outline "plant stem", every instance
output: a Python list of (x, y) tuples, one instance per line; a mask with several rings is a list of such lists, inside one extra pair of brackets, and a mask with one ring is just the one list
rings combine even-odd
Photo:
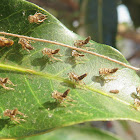
[(42, 42), (49, 43), (62, 46), (65, 47), (70, 48), (74, 50), (80, 51), (86, 53), (94, 55), (108, 60), (121, 65), (128, 68), (138, 71), (140, 70), (140, 68), (138, 68), (131, 66), (119, 61), (103, 55), (99, 54), (95, 52), (89, 51), (79, 48), (65, 44), (54, 41), (52, 41), (44, 39), (37, 38), (25, 36), (21, 35), (15, 34), (4, 32), (0, 32), (0, 34), (11, 36), (21, 38), (23, 38), (36, 41)]

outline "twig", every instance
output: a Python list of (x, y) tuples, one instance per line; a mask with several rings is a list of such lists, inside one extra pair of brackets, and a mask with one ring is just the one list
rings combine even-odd
[(121, 65), (128, 68), (138, 71), (140, 70), (140, 68), (138, 68), (131, 66), (119, 61), (103, 55), (93, 52), (89, 51), (83, 49), (68, 45), (54, 41), (53, 41), (42, 39), (31, 37), (21, 35), (15, 34), (4, 32), (0, 32), (0, 34), (11, 36), (17, 37), (20, 38), (25, 38), (31, 40), (33, 40), (41, 42), (49, 43), (53, 44), (58, 45), (69, 48), (79, 51), (90, 54), (103, 58), (113, 62)]

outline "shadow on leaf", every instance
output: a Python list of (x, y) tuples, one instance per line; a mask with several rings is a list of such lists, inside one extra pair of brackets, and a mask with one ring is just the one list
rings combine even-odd
[(0, 119), (0, 131), (5, 127), (10, 128), (15, 126), (17, 124), (10, 124), (11, 120), (9, 119)]
[[(6, 93), (10, 92), (14, 90), (7, 90), (2, 87), (1, 85), (0, 87), (0, 95), (4, 94), (8, 94)], [(15, 87), (13, 87), (8, 85), (8, 87), (13, 88)]]
[(72, 68), (75, 68), (76, 64), (77, 64), (75, 59), (72, 55), (71, 52), (72, 54), (72, 50), (71, 49), (67, 49), (65, 53), (65, 56), (68, 56), (66, 60), (65, 58), (65, 63), (70, 63), (68, 64), (72, 65)]
[(41, 109), (46, 109), (53, 110), (54, 109), (60, 105), (59, 102), (55, 102), (57, 101), (53, 102), (48, 101), (42, 104), (43, 107), (38, 108)]
[(73, 83), (74, 84), (70, 83), (62, 82), (60, 83), (63, 87), (64, 86), (68, 88), (76, 88), (76, 85)]
[(40, 71), (41, 71), (45, 68), (47, 63), (49, 63), (50, 65), (51, 61), (50, 63), (49, 58), (42, 56), (44, 57), (34, 59), (31, 63), (31, 65), (36, 66), (40, 66)]
[(8, 59), (9, 60), (16, 63), (21, 64), (22, 62), (22, 60), (24, 56), (25, 55), (27, 54), (22, 54), (20, 51), (22, 48), (16, 45), (14, 46), (13, 46), (10, 48), (8, 48), (9, 50), (8, 49), (6, 54), (5, 52), (7, 51), (5, 49), (1, 51), (0, 55), (3, 56), (5, 55), (5, 57), (2, 57), (2, 60)]
[(92, 81), (99, 83), (100, 83), (101, 86), (104, 86), (105, 82), (106, 82), (105, 79), (100, 76), (93, 76), (92, 79)]
[(134, 91), (132, 94), (131, 92), (131, 96), (133, 99), (137, 99), (140, 100), (140, 96), (138, 96)]
[(40, 66), (40, 71), (42, 71), (46, 66), (46, 64), (53, 64), (59, 61), (50, 61), (50, 59), (48, 57), (44, 56), (43, 57), (34, 59), (35, 60), (31, 61), (31, 65), (36, 66)]
[(67, 57), (69, 58), (65, 59), (65, 63), (70, 63), (68, 64), (72, 65), (72, 68), (75, 68), (76, 64), (76, 62), (75, 58), (71, 56), (72, 57)]

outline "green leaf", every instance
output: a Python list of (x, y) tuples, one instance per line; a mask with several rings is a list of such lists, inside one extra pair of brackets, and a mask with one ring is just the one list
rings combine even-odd
[[(41, 43), (39, 42), (31, 43), (35, 50), (31, 50), (31, 54), (22, 49), (21, 45), (17, 43), (19, 39), (11, 37), (7, 37), (16, 41), (12, 47), (4, 47), (0, 49), (0, 67), (1, 77), (7, 77), (15, 84), (17, 84), (14, 91), (5, 89), (1, 87), (0, 92), (0, 138), (16, 138), (48, 132), (54, 129), (86, 121), (103, 120), (115, 120), (117, 119), (132, 120), (140, 123), (140, 112), (135, 109), (133, 105), (135, 98), (131, 97), (133, 92), (136, 92), (136, 87), (140, 84), (140, 80), (135, 71), (104, 59), (93, 55), (85, 54), (85, 63), (75, 63), (74, 59), (71, 58), (71, 50), (60, 46), (47, 43)], [(0, 30), (3, 31), (45, 39), (64, 43), (69, 45), (73, 45), (74, 41), (79, 39), (83, 39), (68, 29), (63, 25), (54, 17), (46, 11), (35, 5), (23, 0), (1, 0), (0, 9)], [(128, 63), (121, 53), (109, 46), (96, 43), (92, 41), (93, 44), (89, 47), (94, 47), (96, 52), (118, 60), (128, 64)], [(99, 75), (99, 68), (111, 68), (118, 67), (119, 69), (116, 73), (116, 79), (102, 85), (102, 81), (99, 82), (95, 80)], [(51, 93), (56, 90), (62, 93), (70, 87), (71, 90), (68, 96), (72, 98), (76, 102), (72, 102), (73, 105), (66, 104), (66, 107), (57, 104), (55, 100), (51, 97)], [(14, 124), (9, 118), (4, 116), (3, 113), (6, 109), (13, 109), (18, 107), (18, 110), (27, 115), (26, 122), (21, 122), (21, 124)], [(73, 72), (79, 75), (81, 75), (87, 72), (88, 76), (83, 81), (87, 84), (73, 89), (66, 73)], [(61, 58), (63, 62), (58, 61), (50, 62), (48, 58), (43, 57), (42, 50), (45, 47), (55, 49), (59, 48), (60, 52), (63, 56)], [(41, 24), (29, 23), (28, 19), (28, 15), (32, 15), (36, 12), (40, 12), (46, 15), (48, 19)], [(120, 89), (120, 93), (116, 95), (108, 92), (113, 89)]]
[(59, 129), (49, 133), (43, 135), (35, 136), (27, 138), (21, 139), (19, 140), (80, 140), (78, 139), (83, 140), (94, 140), (92, 139), (97, 140), (121, 140), (121, 139), (117, 137), (113, 134), (106, 131), (101, 130), (94, 128), (90, 128), (92, 127), (87, 128), (80, 126), (75, 126), (71, 127), (68, 127)]

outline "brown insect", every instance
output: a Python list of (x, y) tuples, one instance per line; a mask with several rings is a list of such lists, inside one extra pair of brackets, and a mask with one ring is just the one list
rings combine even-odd
[(75, 41), (74, 46), (87, 49), (87, 50), (90, 49), (95, 49), (93, 48), (85, 47), (83, 46), (89, 43), (92, 44), (89, 42), (91, 39), (91, 37), (89, 36), (84, 40), (77, 40)]
[(136, 98), (135, 100), (134, 98), (134, 106), (136, 107), (140, 107), (140, 100)]
[(24, 117), (28, 117), (19, 111), (18, 110), (16, 107), (14, 110), (12, 110), (6, 109), (4, 112), (4, 116), (6, 116), (10, 117), (11, 121), (16, 121), (14, 122), (20, 123), (20, 121), (26, 121), (23, 119), (21, 119), (18, 117), (15, 116), (18, 115), (18, 114)]
[(15, 90), (13, 88), (7, 87), (6, 88), (5, 84), (10, 84), (14, 86), (17, 86), (15, 85), (7, 78), (0, 78), (0, 84), (4, 89), (11, 90)]
[(72, 51), (72, 56), (77, 57), (82, 57), (86, 55), (82, 54), (79, 53), (75, 50)]
[(87, 76), (87, 73), (83, 74), (84, 75), (79, 76), (76, 74), (72, 72), (71, 72), (67, 74), (69, 75), (69, 77), (71, 80), (80, 84), (86, 84), (81, 80)]
[(113, 76), (109, 76), (114, 73), (119, 69), (117, 68), (110, 69), (108, 68), (101, 68), (100, 70), (99, 68), (99, 73), (100, 77), (99, 75), (100, 79), (101, 79), (105, 82), (108, 82), (115, 79), (114, 78)]
[(136, 88), (137, 94), (140, 94), (140, 86)]
[(2, 36), (0, 36), (0, 46), (2, 47), (7, 46), (5, 47), (12, 46), (14, 43), (14, 41), (10, 39), (6, 38)]
[(74, 46), (79, 47), (81, 47), (87, 44), (88, 44), (91, 39), (91, 37), (89, 36), (84, 40), (77, 40), (75, 41)]
[(30, 40), (28, 40), (24, 38), (19, 38), (19, 39), (18, 43), (21, 44), (23, 49), (29, 52), (31, 52), (28, 50), (33, 50), (35, 48), (31, 46), (30, 42), (33, 42)]
[(37, 23), (38, 24), (44, 22), (44, 20), (48, 19), (45, 17), (48, 16), (41, 13), (37, 13), (37, 12), (33, 15), (29, 15), (28, 18), (29, 22), (32, 23)]
[(55, 57), (52, 55), (56, 54), (60, 56), (63, 56), (57, 52), (61, 51), (60, 50), (60, 49), (53, 50), (48, 48), (44, 48), (42, 51), (43, 55), (47, 55), (51, 60), (52, 61), (53, 61), (52, 58), (56, 60), (62, 61), (62, 60)]
[(99, 73), (101, 76), (105, 76), (115, 73), (118, 69), (119, 68), (108, 69), (110, 68), (101, 68), (100, 70), (99, 68)]
[[(70, 91), (70, 89), (68, 89), (64, 93), (60, 93), (61, 92), (55, 91), (52, 93), (52, 98), (56, 99), (56, 101), (58, 101), (59, 103), (64, 103), (64, 102), (70, 104), (70, 103), (68, 103), (67, 101), (73, 101), (70, 97), (67, 97), (68, 94), (69, 94)], [(66, 101), (66, 100), (68, 100)]]
[(118, 94), (119, 92), (119, 90), (111, 90), (108, 92)]

